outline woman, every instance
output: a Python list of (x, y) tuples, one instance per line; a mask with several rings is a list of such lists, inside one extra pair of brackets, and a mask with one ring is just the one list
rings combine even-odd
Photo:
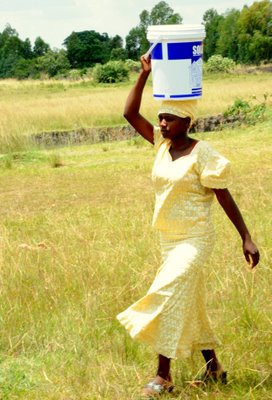
[(127, 99), (124, 114), (129, 123), (148, 141), (155, 145), (157, 152), (152, 173), (156, 196), (153, 225), (159, 231), (163, 261), (151, 286), (146, 295), (116, 317), (123, 324), (133, 338), (140, 340), (151, 345), (158, 354), (158, 369), (154, 380), (145, 386), (144, 395), (148, 397), (156, 396), (173, 389), (170, 371), (170, 361), (180, 356), (189, 356), (193, 350), (200, 350), (206, 362), (206, 371), (200, 381), (219, 381), (226, 382), (226, 373), (218, 360), (214, 349), (217, 343), (209, 323), (205, 306), (205, 269), (203, 265), (210, 255), (213, 245), (213, 230), (210, 217), (210, 208), (214, 195), (241, 236), (244, 256), (253, 269), (259, 262), (259, 252), (253, 241), (237, 206), (227, 188), (229, 173), (229, 162), (204, 141), (198, 141), (189, 137), (187, 133), (195, 118), (196, 108), (196, 101), (164, 101), (158, 113), (160, 126), (156, 128), (139, 113), (142, 93), (151, 70), (151, 62), (142, 55), (141, 60), (142, 67), (138, 78)]

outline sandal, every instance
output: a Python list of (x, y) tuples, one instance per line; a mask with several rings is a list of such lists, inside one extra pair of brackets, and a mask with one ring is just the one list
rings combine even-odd
[(198, 387), (202, 385), (207, 385), (217, 383), (227, 384), (227, 372), (222, 370), (220, 371), (206, 371), (205, 373), (195, 380), (191, 382), (190, 381), (190, 386), (194, 387)]
[(165, 393), (169, 393), (173, 391), (174, 387), (175, 386), (171, 383), (173, 382), (166, 381), (162, 384), (159, 384), (153, 381), (152, 381), (145, 385), (143, 395), (147, 398), (153, 398), (158, 397)]

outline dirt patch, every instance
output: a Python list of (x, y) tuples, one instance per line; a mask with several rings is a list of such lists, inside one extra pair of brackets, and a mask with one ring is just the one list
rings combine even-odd
[[(48, 147), (63, 145), (96, 143), (103, 142), (127, 140), (139, 135), (130, 125), (126, 126), (91, 128), (84, 128), (71, 131), (63, 131), (45, 132), (33, 135), (32, 139), (36, 144)], [(223, 129), (225, 127), (234, 127), (238, 125), (243, 121), (243, 115), (224, 117), (222, 113), (218, 115), (205, 118), (199, 118), (191, 129), (189, 133), (218, 131)]]
[(198, 118), (195, 123), (190, 129), (190, 133), (218, 131), (223, 129), (227, 127), (229, 127), (233, 128), (242, 123), (244, 119), (244, 115), (240, 114), (233, 116), (228, 116), (226, 117), (222, 114), (218, 114), (218, 115), (205, 118)]
[(126, 140), (138, 135), (137, 133), (133, 128), (129, 126), (118, 126), (116, 127), (85, 128), (69, 131), (63, 131), (45, 132), (33, 135), (32, 139), (36, 144), (41, 145), (48, 147), (52, 146), (89, 143), (91, 144), (96, 143), (102, 142), (117, 141)]
[(266, 64), (268, 65), (263, 64), (265, 65), (255, 66), (248, 66), (240, 67), (239, 69), (235, 70), (235, 73), (242, 74), (250, 74), (267, 73), (271, 73), (272, 71), (272, 64)]

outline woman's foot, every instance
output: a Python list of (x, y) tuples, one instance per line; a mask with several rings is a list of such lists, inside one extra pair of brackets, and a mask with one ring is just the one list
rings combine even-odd
[(216, 370), (212, 370), (208, 369), (205, 372), (205, 373), (195, 380), (191, 382), (190, 381), (190, 386), (195, 387), (197, 387), (210, 384), (217, 383), (227, 384), (227, 372), (223, 370), (223, 369), (220, 365), (220, 368)]
[(226, 384), (227, 382), (227, 372), (223, 370), (223, 369), (220, 365), (220, 368), (216, 370), (212, 371), (213, 370), (207, 370), (203, 376), (203, 379), (204, 383), (213, 382), (221, 382)]
[(170, 376), (167, 377), (167, 379), (162, 378), (161, 376), (157, 375), (154, 380), (150, 382), (144, 387), (143, 392), (144, 397), (149, 398), (154, 398), (158, 397), (164, 393), (166, 392), (170, 392), (172, 391), (174, 387)]
[(204, 374), (198, 379), (193, 382), (197, 383), (198, 381), (198, 385), (212, 383), (220, 382), (226, 384), (227, 382), (227, 375), (226, 371), (224, 371), (222, 366), (218, 360), (218, 359), (215, 352), (212, 348), (211, 350), (202, 350), (202, 355), (203, 355), (206, 362), (206, 370)]

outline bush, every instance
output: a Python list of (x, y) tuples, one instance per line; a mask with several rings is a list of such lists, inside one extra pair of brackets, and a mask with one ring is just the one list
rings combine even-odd
[(249, 125), (253, 125), (257, 122), (263, 120), (266, 109), (266, 95), (264, 95), (264, 97), (265, 101), (257, 104), (253, 104), (250, 102), (246, 101), (242, 99), (236, 99), (233, 104), (233, 105), (228, 108), (224, 113), (225, 118), (226, 117), (233, 116), (241, 116), (243, 121)]
[(21, 58), (14, 65), (12, 69), (12, 76), (18, 79), (39, 78), (39, 73), (37, 70), (36, 66), (35, 59), (28, 60)]
[(232, 59), (225, 57), (220, 56), (222, 55), (214, 55), (210, 57), (206, 63), (205, 68), (206, 72), (217, 73), (223, 72), (228, 73), (230, 72), (235, 68), (236, 64)]
[(73, 81), (77, 81), (81, 79), (82, 79), (82, 77), (84, 73), (82, 70), (75, 69), (71, 69), (67, 72), (66, 76), (69, 80)]
[(138, 73), (140, 71), (141, 67), (141, 63), (139, 61), (135, 61), (130, 59), (127, 59), (125, 63), (129, 70), (129, 72), (136, 72)]
[(39, 72), (42, 73), (48, 74), (50, 78), (55, 76), (59, 74), (65, 74), (70, 68), (71, 67), (69, 62), (65, 51), (63, 50), (59, 50), (54, 51), (50, 50), (42, 56), (36, 59), (36, 66)]
[(122, 82), (126, 80), (128, 80), (128, 75), (129, 71), (127, 66), (122, 62), (118, 61), (109, 61), (109, 62), (103, 65), (97, 64), (93, 69), (93, 77), (95, 82), (100, 83), (113, 83)]

